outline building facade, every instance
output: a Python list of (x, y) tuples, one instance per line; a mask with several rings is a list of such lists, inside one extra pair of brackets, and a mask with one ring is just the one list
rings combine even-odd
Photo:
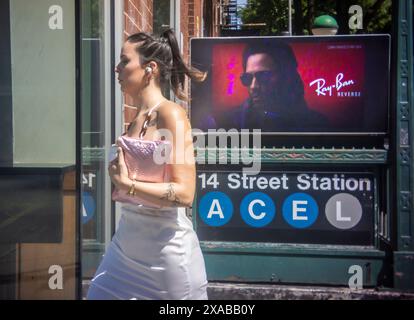
[[(265, 25), (264, 21), (253, 22), (245, 33), (238, 29), (235, 9), (240, 1), (210, 0), (0, 0), (0, 180), (0, 299), (82, 299), (88, 286), (117, 227), (120, 211), (120, 205), (111, 201), (112, 186), (107, 171), (110, 147), (136, 116), (136, 105), (130, 96), (122, 94), (116, 80), (115, 70), (123, 43), (128, 36), (137, 32), (148, 32), (158, 35), (166, 28), (174, 28), (182, 54), (187, 62), (191, 61), (190, 46), (192, 38), (253, 35), (258, 32), (257, 25)], [(392, 133), (388, 144), (374, 150), (343, 151), (298, 147), (292, 154), (285, 150), (268, 151), (268, 165), (275, 169), (290, 163), (295, 167), (324, 166), (318, 159), (331, 155), (329, 163), (344, 166), (351, 156), (354, 167), (363, 168), (367, 163), (379, 173), (383, 191), (375, 193), (381, 198), (383, 211), (376, 209), (375, 236), (378, 241), (370, 248), (294, 245), (258, 244), (254, 241), (240, 242), (201, 241), (210, 281), (289, 283), (321, 285), (346, 285), (350, 275), (338, 267), (363, 263), (370, 287), (377, 285), (377, 274), (389, 288), (413, 290), (413, 190), (412, 142), (413, 138), (413, 7), (411, 1), (397, 1), (385, 15), (392, 16), (391, 50), (390, 120)], [(304, 16), (316, 15), (323, 1), (313, 1), (316, 5), (305, 12), (298, 1), (294, 1), (294, 15), (303, 12)], [(190, 112), (189, 105), (179, 100), (168, 89), (164, 94)], [(302, 36), (304, 22), (294, 18), (293, 23)], [(333, 11), (348, 10), (340, 1)], [(198, 213), (187, 211), (196, 222)], [(289, 28), (286, 15), (285, 32)], [(309, 162), (299, 162), (300, 156)]]

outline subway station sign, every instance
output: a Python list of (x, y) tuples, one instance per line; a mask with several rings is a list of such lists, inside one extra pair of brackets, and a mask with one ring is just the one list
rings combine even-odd
[(374, 174), (352, 172), (307, 172), (291, 171), (281, 172), (269, 171), (254, 175), (248, 175), (240, 171), (223, 171), (219, 172), (199, 171), (197, 178), (197, 232), (200, 240), (213, 241), (237, 241), (258, 242), (357, 245), (373, 245), (376, 180)]

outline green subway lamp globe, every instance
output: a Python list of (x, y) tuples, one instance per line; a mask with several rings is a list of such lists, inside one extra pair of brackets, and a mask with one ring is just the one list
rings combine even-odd
[(337, 32), (339, 27), (336, 20), (332, 17), (328, 15), (322, 15), (315, 18), (312, 28), (312, 33), (315, 35), (335, 35)]

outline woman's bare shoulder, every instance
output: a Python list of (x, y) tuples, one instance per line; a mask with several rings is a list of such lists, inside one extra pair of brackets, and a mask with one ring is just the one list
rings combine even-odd
[(157, 110), (159, 119), (160, 120), (167, 123), (167, 122), (183, 120), (189, 119), (186, 111), (183, 107), (176, 103), (171, 101), (167, 101), (163, 103), (162, 103)]

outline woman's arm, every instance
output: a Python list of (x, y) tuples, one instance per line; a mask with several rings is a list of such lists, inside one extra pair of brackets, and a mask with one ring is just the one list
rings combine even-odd
[[(134, 189), (136, 194), (143, 199), (164, 207), (181, 206), (190, 207), (193, 201), (195, 192), (195, 167), (193, 143), (190, 124), (186, 114), (182, 107), (171, 102), (159, 108), (158, 113), (159, 128), (163, 129), (158, 132), (172, 143), (170, 171), (171, 180), (167, 183), (155, 183), (136, 181)], [(133, 181), (129, 179), (123, 153), (121, 148), (119, 154), (117, 163), (109, 166), (109, 173), (113, 183), (119, 188), (127, 191), (131, 188)]]
[[(152, 183), (146, 182), (136, 181), (135, 186), (135, 192), (139, 197), (143, 199), (164, 207), (192, 207), (193, 197), (191, 197), (183, 184), (177, 183)], [(131, 180), (124, 182), (124, 184), (119, 187), (127, 191), (131, 188), (132, 184)]]

